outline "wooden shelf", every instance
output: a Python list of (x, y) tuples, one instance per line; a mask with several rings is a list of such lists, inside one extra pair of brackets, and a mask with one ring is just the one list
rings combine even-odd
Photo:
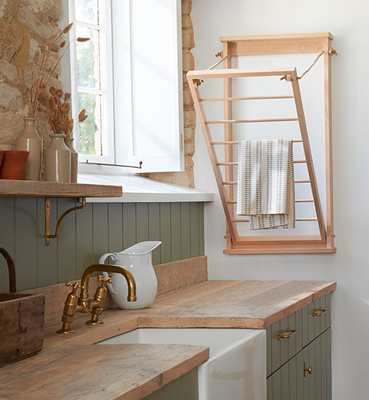
[(36, 197), (59, 198), (71, 198), (76, 197), (80, 198), (91, 197), (122, 197), (122, 186), (99, 185), (91, 184), (67, 183), (47, 182), (43, 182), (20, 180), (12, 180), (0, 179), (0, 196), (19, 197)]

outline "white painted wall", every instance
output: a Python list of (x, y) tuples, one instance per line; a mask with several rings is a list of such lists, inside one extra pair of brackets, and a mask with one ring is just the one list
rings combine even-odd
[(206, 69), (216, 61), (214, 54), (222, 49), (219, 36), (311, 32), (332, 32), (334, 36), (332, 44), (339, 54), (332, 59), (333, 114), (334, 194), (335, 229), (337, 253), (333, 255), (224, 255), (222, 251), (225, 247), (225, 218), (199, 125), (196, 134), (195, 173), (195, 187), (216, 192), (216, 202), (205, 205), (205, 247), (209, 265), (210, 279), (283, 279), (306, 280), (337, 280), (339, 289), (333, 294), (333, 399), (338, 400), (353, 400), (368, 399), (369, 381), (367, 377), (367, 368), (369, 357), (369, 277), (368, 246), (369, 230), (368, 205), (369, 187), (368, 182), (369, 164), (368, 105), (369, 81), (367, 74), (369, 63), (369, 42), (368, 27), (369, 3), (362, 0), (343, 1), (323, 0), (302, 1), (290, 0), (275, 1), (261, 0), (256, 1), (238, 0), (194, 0), (191, 14), (194, 26), (196, 47), (193, 51), (196, 69)]

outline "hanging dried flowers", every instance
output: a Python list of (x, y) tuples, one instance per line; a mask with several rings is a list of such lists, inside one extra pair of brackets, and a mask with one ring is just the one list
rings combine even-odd
[[(40, 44), (34, 56), (33, 61), (34, 66), (32, 72), (32, 86), (30, 90), (30, 104), (28, 116), (31, 117), (35, 117), (36, 110), (40, 110), (39, 104), (40, 100), (40, 95), (43, 100), (42, 104), (44, 108), (46, 108), (45, 95), (47, 98), (46, 89), (48, 88), (49, 82), (61, 60), (72, 42), (70, 42), (67, 47), (65, 40), (60, 43), (59, 48), (64, 50), (53, 67), (49, 71), (46, 67), (49, 61), (51, 49), (61, 37), (69, 32), (72, 27), (73, 23), (69, 23), (59, 34), (51, 36), (48, 40), (48, 45), (44, 44)], [(71, 95), (66, 93), (65, 96), (61, 89), (56, 89), (51, 86), (49, 90), (55, 101), (55, 96), (60, 99), (59, 104), (56, 101), (53, 107), (56, 107), (57, 103), (58, 107), (67, 100), (69, 101)], [(75, 41), (84, 42), (91, 40), (88, 38), (78, 37)], [(68, 116), (69, 117), (70, 104), (64, 106), (63, 111), (66, 115), (66, 109), (69, 105)], [(67, 120), (64, 114), (63, 121)], [(67, 98), (64, 97), (68, 94)]]

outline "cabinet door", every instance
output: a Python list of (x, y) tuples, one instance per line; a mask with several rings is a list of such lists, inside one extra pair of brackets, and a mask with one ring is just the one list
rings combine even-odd
[(267, 388), (268, 400), (332, 400), (331, 385), (331, 355), (330, 328), (329, 328), (275, 372), (267, 378)]
[(331, 385), (331, 332), (330, 328), (321, 335), (302, 351), (303, 355), (303, 363), (305, 363), (304, 368), (308, 369), (311, 368), (311, 373), (305, 370), (305, 375), (303, 381), (303, 400), (332, 400)]

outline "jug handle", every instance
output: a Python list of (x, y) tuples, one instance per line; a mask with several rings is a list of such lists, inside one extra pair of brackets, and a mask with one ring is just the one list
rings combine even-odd
[[(106, 253), (99, 259), (99, 263), (102, 264), (104, 264), (106, 259), (110, 256), (114, 261), (118, 261), (118, 257), (113, 253)], [(115, 290), (112, 284), (108, 283), (107, 284), (107, 285), (111, 293), (116, 295), (117, 294), (118, 294)], [(108, 272), (102, 271), (103, 275), (105, 278), (109, 278)]]

